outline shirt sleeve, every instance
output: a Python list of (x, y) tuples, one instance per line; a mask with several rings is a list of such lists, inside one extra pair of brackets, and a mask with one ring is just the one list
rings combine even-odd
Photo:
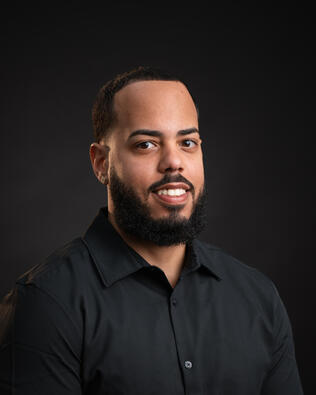
[(0, 394), (5, 395), (13, 394), (18, 395), (62, 395), (81, 394), (80, 365), (80, 351), (81, 343), (79, 330), (63, 308), (54, 298), (33, 284), (18, 285), (2, 300), (0, 314)]
[(275, 293), (274, 320), (274, 345), (272, 351), (270, 368), (266, 376), (261, 394), (262, 395), (303, 395), (303, 391), (300, 379), (295, 356), (295, 350), (292, 329), (290, 321), (285, 307), (275, 286), (273, 285)]

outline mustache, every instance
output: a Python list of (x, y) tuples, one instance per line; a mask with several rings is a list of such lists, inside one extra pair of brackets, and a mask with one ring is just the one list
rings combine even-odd
[(149, 192), (151, 192), (163, 185), (169, 183), (177, 182), (181, 182), (187, 184), (192, 190), (193, 193), (194, 191), (194, 187), (192, 183), (180, 174), (172, 176), (173, 175), (167, 174), (161, 179), (161, 180), (154, 183), (149, 187)]

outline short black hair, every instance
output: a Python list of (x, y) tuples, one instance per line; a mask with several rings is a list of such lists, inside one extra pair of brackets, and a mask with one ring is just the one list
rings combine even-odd
[[(115, 115), (113, 103), (115, 94), (124, 87), (133, 82), (150, 80), (171, 81), (177, 81), (183, 83), (188, 88), (186, 84), (179, 78), (170, 74), (166, 71), (151, 67), (138, 66), (138, 67), (126, 72), (119, 74), (109, 81), (100, 89), (98, 93), (92, 109), (92, 116), (94, 140), (98, 142), (103, 138), (108, 136), (109, 130), (115, 119)], [(195, 101), (191, 94), (193, 101), (198, 113), (198, 109)]]

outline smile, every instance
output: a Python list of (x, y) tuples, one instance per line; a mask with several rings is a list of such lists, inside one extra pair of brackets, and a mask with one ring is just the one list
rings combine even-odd
[(180, 196), (186, 193), (187, 192), (183, 189), (160, 189), (162, 190), (158, 190), (157, 194), (160, 195), (176, 196)]
[(153, 194), (157, 200), (161, 203), (166, 203), (169, 205), (177, 205), (181, 204), (181, 205), (185, 204), (188, 199), (190, 188), (186, 183), (169, 183), (160, 186), (160, 187), (153, 191)]

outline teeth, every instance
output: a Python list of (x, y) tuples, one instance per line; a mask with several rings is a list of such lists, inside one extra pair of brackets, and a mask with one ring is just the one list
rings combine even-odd
[(159, 196), (160, 195), (178, 196), (180, 196), (186, 193), (187, 192), (183, 189), (162, 189), (157, 192)]

